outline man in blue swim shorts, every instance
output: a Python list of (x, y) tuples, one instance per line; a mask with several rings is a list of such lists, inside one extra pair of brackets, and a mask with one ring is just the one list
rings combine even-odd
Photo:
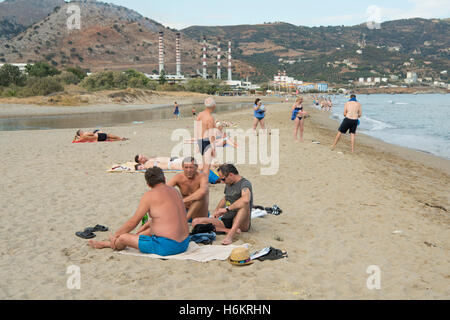
[[(155, 254), (163, 256), (175, 255), (186, 251), (189, 245), (190, 240), (185, 208), (182, 197), (176, 189), (167, 185), (162, 169), (156, 167), (147, 169), (145, 176), (147, 184), (151, 190), (147, 191), (143, 196), (135, 213), (127, 222), (112, 235), (109, 241), (89, 241), (90, 246), (96, 249), (111, 248), (119, 251), (123, 250), (127, 247), (138, 249), (143, 253), (150, 254)], [(149, 221), (138, 230), (136, 234), (131, 233), (139, 224), (147, 213), (149, 214)]]

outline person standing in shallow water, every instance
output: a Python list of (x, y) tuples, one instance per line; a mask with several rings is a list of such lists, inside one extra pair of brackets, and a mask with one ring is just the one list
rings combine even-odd
[(174, 117), (178, 119), (180, 116), (179, 106), (178, 105), (176, 101), (174, 104), (175, 110), (174, 108), (174, 113), (172, 113), (176, 116)]
[(360, 103), (356, 99), (356, 95), (352, 94), (350, 100), (345, 104), (344, 111), (344, 117), (345, 117), (340, 126), (334, 142), (332, 146), (331, 145), (331, 150), (334, 150), (342, 134), (346, 134), (350, 130), (351, 140), (351, 152), (354, 153), (355, 138), (356, 134), (357, 127), (359, 123), (359, 119), (362, 115), (362, 107)]

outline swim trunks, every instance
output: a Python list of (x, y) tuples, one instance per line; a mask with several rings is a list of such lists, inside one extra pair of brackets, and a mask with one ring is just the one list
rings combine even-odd
[(107, 134), (103, 133), (98, 133), (98, 141), (103, 142), (101, 141), (106, 141), (107, 139)]
[(188, 248), (190, 240), (190, 235), (184, 241), (180, 242), (170, 239), (163, 237), (151, 236), (139, 235), (139, 249), (141, 253), (148, 254), (156, 254), (162, 256), (166, 256), (179, 254), (185, 252)]
[(197, 141), (199, 148), (201, 154), (204, 155), (207, 149), (211, 147), (211, 144), (209, 138), (204, 138), (206, 139), (201, 139), (197, 140)]
[(226, 213), (221, 217), (218, 219), (224, 224), (225, 228), (230, 229), (232, 228), (234, 219), (237, 213), (236, 211), (229, 211)]
[(358, 120), (354, 119), (344, 118), (344, 119), (340, 126), (338, 130), (345, 135), (349, 130), (351, 134), (355, 134), (358, 124)]

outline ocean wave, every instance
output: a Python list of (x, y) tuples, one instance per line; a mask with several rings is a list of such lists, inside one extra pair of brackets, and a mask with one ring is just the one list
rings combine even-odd
[(377, 131), (385, 129), (393, 129), (397, 128), (395, 126), (379, 120), (376, 120), (366, 116), (362, 116), (360, 120), (362, 125), (363, 123), (365, 124), (364, 126), (366, 130), (373, 131)]

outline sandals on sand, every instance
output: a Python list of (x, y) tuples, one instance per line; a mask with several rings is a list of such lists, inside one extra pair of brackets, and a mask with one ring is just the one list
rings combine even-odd
[(81, 232), (82, 231), (74, 233), (77, 235), (75, 236), (77, 236), (84, 239), (91, 239), (97, 236), (92, 232), (102, 231), (100, 232), (105, 232), (109, 230), (107, 227), (100, 225), (97, 224), (95, 227), (91, 227), (85, 228), (85, 230)]
[(282, 251), (282, 250), (271, 247), (270, 246), (270, 251), (265, 255), (262, 256), (256, 259), (261, 261), (268, 260), (276, 260), (284, 258), (287, 258), (288, 256), (286, 251)]

